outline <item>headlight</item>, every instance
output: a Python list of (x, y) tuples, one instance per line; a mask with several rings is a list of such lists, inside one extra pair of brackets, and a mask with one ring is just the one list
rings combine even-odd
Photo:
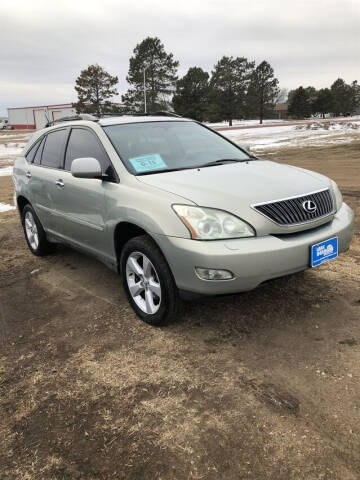
[(343, 201), (342, 195), (340, 190), (337, 185), (335, 181), (331, 180), (331, 184), (333, 193), (335, 198), (336, 207), (336, 211), (337, 211), (341, 208)]
[(206, 208), (183, 205), (173, 205), (174, 210), (188, 229), (193, 239), (202, 240), (228, 239), (232, 238), (251, 237), (255, 235), (255, 233), (251, 226), (233, 215), (223, 211), (210, 208)]

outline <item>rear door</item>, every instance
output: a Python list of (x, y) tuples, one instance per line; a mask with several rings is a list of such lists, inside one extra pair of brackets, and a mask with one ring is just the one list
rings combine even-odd
[(64, 169), (58, 179), (62, 183), (56, 186), (54, 197), (54, 203), (56, 207), (56, 233), (64, 239), (102, 256), (109, 250), (109, 241), (106, 237), (105, 229), (106, 213), (106, 203), (105, 199), (106, 181), (99, 179), (85, 179), (73, 177), (70, 171), (72, 161), (76, 158), (94, 157), (101, 163), (103, 173), (107, 174), (108, 181), (116, 181), (114, 170), (108, 157), (97, 135), (91, 130), (85, 127), (72, 127), (66, 150)]
[(69, 130), (65, 128), (51, 131), (43, 137), (32, 160), (29, 170), (30, 179), (29, 184), (31, 195), (31, 200), (45, 230), (49, 231), (53, 231), (54, 227), (54, 198), (53, 198), (55, 183), (60, 176), (59, 172), (63, 169), (63, 165), (64, 151)]

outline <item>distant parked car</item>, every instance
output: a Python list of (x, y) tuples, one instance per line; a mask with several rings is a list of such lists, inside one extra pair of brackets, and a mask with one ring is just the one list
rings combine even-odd
[(7, 130), (11, 130), (13, 127), (9, 124), (8, 119), (3, 119), (1, 120), (0, 121), (0, 130), (7, 129)]
[(86, 120), (75, 118), (60, 122), (36, 132), (14, 165), (16, 200), (28, 245), (34, 255), (49, 253), (50, 242), (64, 243), (93, 255), (122, 275), (124, 287), (133, 310), (149, 324), (158, 324), (176, 312), (181, 294), (191, 293), (212, 295), (233, 293), (250, 290), (271, 279), (295, 273), (333, 259), (349, 248), (352, 236), (354, 213), (343, 200), (336, 183), (323, 175), (296, 167), (259, 159), (210, 128), (191, 120), (163, 114), (159, 116), (127, 116)]

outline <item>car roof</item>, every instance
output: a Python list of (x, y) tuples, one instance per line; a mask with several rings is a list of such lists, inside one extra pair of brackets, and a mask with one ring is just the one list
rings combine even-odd
[(56, 121), (51, 125), (38, 130), (33, 134), (32, 139), (35, 140), (45, 133), (56, 129), (69, 127), (70, 126), (92, 126), (97, 123), (102, 126), (118, 125), (119, 124), (159, 122), (193, 122), (194, 120), (182, 117), (175, 117), (155, 115), (142, 116), (140, 115), (121, 115), (117, 116), (105, 117), (93, 120), (78, 119), (80, 120), (73, 119)]
[(33, 144), (43, 135), (53, 130), (75, 126), (88, 126), (92, 127), (96, 123), (102, 126), (108, 126), (113, 125), (134, 123), (155, 122), (193, 122), (194, 120), (182, 117), (175, 117), (156, 115), (140, 116), (142, 115), (121, 115), (117, 116), (105, 117), (94, 120), (66, 120), (57, 122), (47, 127), (35, 131), (32, 135), (24, 151), (25, 152), (29, 151)]

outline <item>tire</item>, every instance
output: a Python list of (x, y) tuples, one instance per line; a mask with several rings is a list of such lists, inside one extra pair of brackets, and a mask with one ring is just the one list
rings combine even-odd
[(180, 301), (177, 288), (173, 277), (169, 267), (159, 248), (149, 236), (145, 235), (144, 236), (134, 237), (126, 243), (123, 249), (120, 260), (121, 274), (125, 291), (127, 295), (128, 300), (135, 312), (142, 320), (151, 325), (158, 325), (163, 324), (175, 319), (180, 309)]
[(46, 234), (34, 210), (30, 204), (27, 204), (23, 209), (21, 215), (25, 238), (29, 248), (32, 253), (37, 256), (43, 256), (49, 253), (53, 250), (54, 245), (47, 241)]

